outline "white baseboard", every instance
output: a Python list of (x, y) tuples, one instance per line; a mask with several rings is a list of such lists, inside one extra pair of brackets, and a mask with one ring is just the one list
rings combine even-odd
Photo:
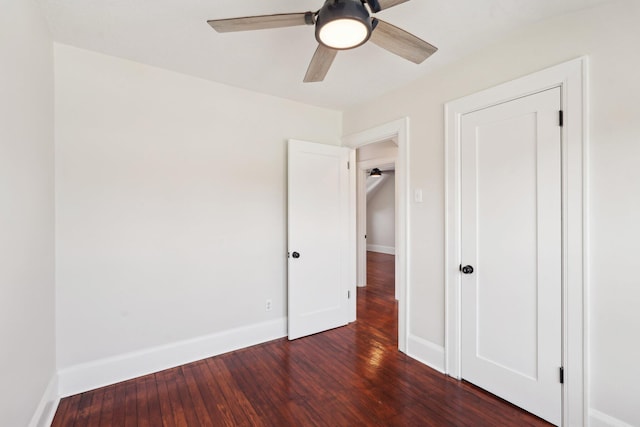
[(423, 339), (414, 335), (409, 335), (408, 340), (407, 355), (436, 370), (442, 373), (445, 373), (445, 362), (444, 347)]
[(60, 370), (58, 374), (59, 380), (59, 393), (61, 397), (65, 397), (178, 366), (283, 337), (287, 335), (287, 326), (286, 317), (276, 320), (229, 330), (205, 336), (126, 354), (116, 356), (74, 366)]
[(592, 408), (589, 408), (589, 427), (633, 427), (632, 425), (625, 422), (609, 415)]
[(44, 393), (28, 426), (31, 427), (47, 427), (51, 425), (60, 400), (58, 390), (59, 386), (58, 377), (55, 373), (49, 382), (49, 383)]
[(367, 247), (367, 251), (382, 253), (386, 254), (395, 255), (395, 247), (379, 245), (372, 244), (368, 244)]

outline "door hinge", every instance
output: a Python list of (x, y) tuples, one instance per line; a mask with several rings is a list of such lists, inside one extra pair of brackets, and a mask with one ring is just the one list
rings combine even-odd
[(365, 233), (364, 238), (365, 239), (367, 239), (367, 235)]
[(350, 290), (348, 290), (347, 293), (348, 299), (350, 299)]
[(564, 369), (565, 368), (561, 367), (559, 369), (559, 375), (560, 383), (563, 384), (564, 384)]
[(350, 163), (348, 160), (347, 165), (347, 169), (350, 170)]
[(562, 127), (563, 127), (564, 123), (563, 110), (560, 110), (559, 113), (559, 126)]

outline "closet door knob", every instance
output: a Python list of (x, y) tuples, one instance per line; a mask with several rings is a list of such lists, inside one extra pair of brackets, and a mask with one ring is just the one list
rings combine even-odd
[(474, 272), (474, 268), (472, 266), (468, 265), (461, 267), (460, 270), (463, 274), (471, 274)]

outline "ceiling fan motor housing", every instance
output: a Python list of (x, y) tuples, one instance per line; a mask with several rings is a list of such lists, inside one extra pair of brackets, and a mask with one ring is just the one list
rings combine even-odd
[(380, 12), (381, 10), (381, 5), (380, 5), (378, 0), (366, 0), (366, 2), (369, 6), (372, 12), (375, 13)]
[[(318, 12), (316, 19), (316, 24), (315, 35), (318, 42), (332, 49), (343, 50), (355, 48), (365, 43), (370, 37), (372, 30), (372, 24), (369, 12), (361, 0), (326, 0), (325, 4)], [(345, 20), (359, 23), (366, 32), (363, 36), (363, 39), (358, 41), (354, 44), (346, 46), (340, 46), (323, 40), (322, 32), (324, 27), (329, 24), (339, 21), (345, 22)], [(359, 28), (361, 26), (356, 24)]]

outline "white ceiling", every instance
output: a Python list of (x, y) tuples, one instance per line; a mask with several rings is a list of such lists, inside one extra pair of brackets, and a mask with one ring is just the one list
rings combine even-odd
[(207, 24), (206, 20), (254, 15), (314, 11), (322, 7), (322, 0), (39, 0), (42, 6), (54, 38), (58, 42), (140, 62), (235, 86), (320, 106), (341, 109), (371, 99), (420, 77), (434, 69), (499, 40), (518, 28), (549, 17), (594, 6), (612, 0), (414, 0), (381, 12), (376, 16), (404, 29), (437, 46), (441, 50), (419, 66), (396, 56), (370, 43), (356, 49), (339, 53), (324, 82), (316, 83), (301, 83), (317, 44), (312, 27), (308, 26), (225, 34), (217, 33)]

